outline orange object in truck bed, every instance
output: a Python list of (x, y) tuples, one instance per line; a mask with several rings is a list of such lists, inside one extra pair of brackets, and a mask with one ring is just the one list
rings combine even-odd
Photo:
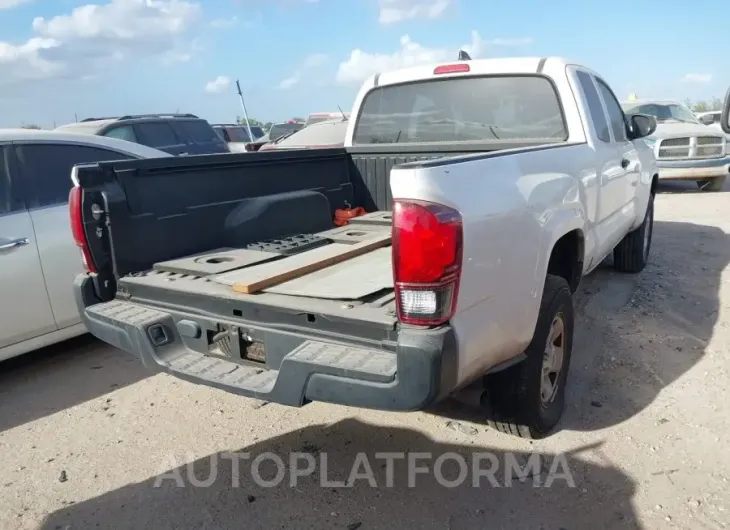
[(365, 209), (361, 207), (351, 208), (339, 209), (335, 211), (335, 218), (334, 223), (338, 226), (344, 226), (348, 224), (350, 219), (364, 215), (367, 213)]

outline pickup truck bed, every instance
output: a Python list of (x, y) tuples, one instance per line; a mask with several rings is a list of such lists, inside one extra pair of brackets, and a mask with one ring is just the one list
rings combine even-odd
[[(447, 325), (432, 329), (398, 326), (392, 287), (365, 290), (364, 296), (353, 297), (344, 287), (341, 298), (332, 298), (332, 280), (351, 287), (382, 279), (383, 261), (390, 268), (390, 252), (377, 251), (327, 269), (329, 282), (323, 282), (321, 274), (313, 273), (287, 285), (309, 289), (309, 295), (286, 294), (287, 283), (257, 294), (241, 294), (207, 276), (159, 271), (164, 262), (228, 247), (240, 248), (249, 243), (296, 233), (329, 233), (335, 208), (363, 206), (370, 212), (390, 209), (389, 170), (396, 164), (465, 153), (462, 145), (460, 151), (394, 153), (391, 147), (369, 153), (340, 149), (191, 157), (176, 159), (112, 162), (78, 167), (74, 177), (83, 190), (84, 227), (97, 273), (79, 276), (76, 283), (77, 302), (89, 329), (99, 338), (140, 357), (147, 367), (244, 395), (295, 406), (317, 400), (390, 410), (416, 410), (452, 392), (456, 384), (456, 348), (453, 330)], [(92, 204), (103, 205), (105, 216), (91, 214)]]

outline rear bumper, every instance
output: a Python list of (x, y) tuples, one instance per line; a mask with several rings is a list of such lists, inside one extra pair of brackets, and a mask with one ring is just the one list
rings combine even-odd
[(262, 365), (243, 364), (205, 354), (207, 342), (205, 329), (190, 316), (122, 300), (100, 303), (95, 299), (91, 278), (81, 274), (75, 281), (76, 300), (85, 325), (94, 336), (134, 355), (150, 370), (167, 372), (182, 379), (246, 396), (291, 406), (301, 406), (312, 400), (374, 409), (400, 411), (420, 410), (448, 396), (455, 389), (457, 373), (457, 349), (452, 328), (400, 330), (395, 351), (327, 342), (297, 334), (262, 333), (265, 352), (286, 349), (281, 362), (275, 369)]
[(723, 158), (700, 160), (665, 161), (657, 160), (657, 164), (660, 179), (699, 180), (724, 176), (730, 174), (730, 157), (727, 156)]

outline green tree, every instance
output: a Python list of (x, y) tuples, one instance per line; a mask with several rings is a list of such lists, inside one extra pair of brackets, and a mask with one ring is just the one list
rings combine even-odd
[(714, 97), (709, 100), (700, 100), (693, 103), (688, 99), (685, 100), (685, 102), (689, 108), (691, 108), (693, 112), (705, 112), (710, 111), (721, 110), (723, 105), (721, 98)]
[[(257, 119), (249, 117), (248, 121), (249, 125), (254, 126), (258, 126), (262, 127), (266, 124), (265, 123)], [(240, 116), (237, 116), (237, 123), (241, 124), (245, 124), (246, 122), (245, 118)]]

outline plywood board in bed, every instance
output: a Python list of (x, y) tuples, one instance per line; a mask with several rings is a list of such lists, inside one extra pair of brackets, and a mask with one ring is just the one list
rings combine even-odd
[(154, 264), (154, 270), (197, 276), (208, 276), (246, 267), (280, 258), (280, 254), (255, 250), (228, 248), (221, 248), (212, 251)]
[(366, 239), (356, 244), (340, 244), (334, 243), (275, 261), (238, 270), (215, 276), (213, 281), (232, 286), (234, 291), (249, 294), (255, 293), (271, 287), (337, 264), (386, 246), (390, 245), (390, 233), (385, 233)]
[(368, 253), (286, 282), (267, 288), (263, 292), (287, 295), (340, 300), (357, 300), (385, 289), (393, 288), (392, 257), (392, 251), (390, 247), (378, 249)]

